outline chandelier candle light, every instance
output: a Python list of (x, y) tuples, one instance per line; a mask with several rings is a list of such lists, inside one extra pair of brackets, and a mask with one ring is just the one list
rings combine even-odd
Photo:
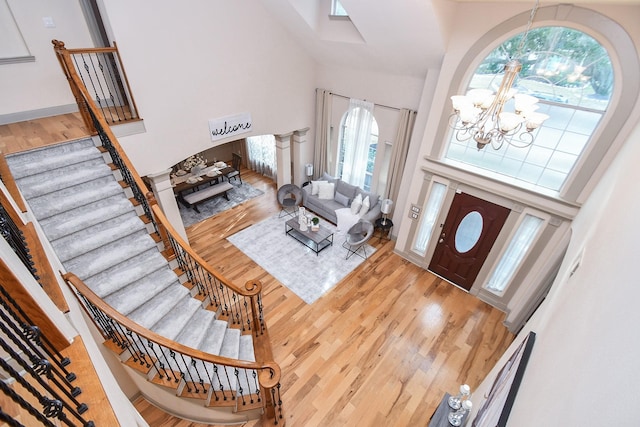
[[(526, 147), (533, 143), (535, 137), (532, 132), (539, 127), (550, 116), (536, 112), (538, 99), (529, 95), (517, 93), (513, 86), (518, 75), (522, 68), (521, 62), (517, 59), (509, 59), (504, 68), (504, 75), (497, 94), (488, 89), (472, 89), (465, 95), (451, 96), (454, 111), (449, 120), (450, 125), (455, 131), (457, 141), (465, 141), (473, 138), (479, 151), (489, 144), (496, 150), (500, 149), (505, 142), (518, 147)], [(519, 45), (516, 57), (520, 57), (529, 31), (538, 7), (537, 0), (532, 10), (527, 26)], [(504, 111), (505, 104), (513, 98), (515, 112)]]

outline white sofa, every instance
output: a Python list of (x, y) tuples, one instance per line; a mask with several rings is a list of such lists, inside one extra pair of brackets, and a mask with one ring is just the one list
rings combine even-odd
[(312, 194), (313, 184), (302, 187), (303, 202), (303, 206), (307, 209), (337, 225), (337, 219), (336, 210), (350, 207), (359, 192), (364, 200), (368, 195), (370, 202), (370, 207), (368, 211), (359, 217), (372, 223), (381, 216), (381, 202), (379, 196), (375, 194), (367, 192), (356, 186), (347, 183), (325, 173), (317, 180), (334, 183), (334, 194), (332, 198), (322, 198), (317, 194)]

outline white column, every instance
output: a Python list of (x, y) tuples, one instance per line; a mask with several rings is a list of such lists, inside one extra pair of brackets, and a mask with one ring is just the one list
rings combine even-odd
[(292, 132), (285, 134), (274, 135), (276, 142), (277, 175), (277, 188), (281, 187), (282, 185), (291, 183), (291, 140)]
[(293, 132), (293, 182), (299, 186), (307, 180), (307, 177), (305, 171), (305, 163), (313, 163), (313, 157), (309, 158), (305, 155), (307, 150), (305, 146), (306, 140), (306, 135), (310, 127), (306, 128), (297, 130)]
[(153, 193), (160, 207), (170, 223), (186, 242), (188, 242), (187, 235), (178, 207), (170, 180), (171, 168), (163, 171), (146, 175), (150, 181)]

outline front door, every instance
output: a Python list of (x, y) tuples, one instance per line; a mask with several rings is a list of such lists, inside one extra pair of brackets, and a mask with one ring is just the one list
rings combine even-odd
[(457, 193), (454, 198), (441, 231), (440, 237), (429, 266), (429, 270), (468, 291), (471, 287), (477, 276), (509, 214), (510, 210), (506, 208), (483, 200), (465, 193)]

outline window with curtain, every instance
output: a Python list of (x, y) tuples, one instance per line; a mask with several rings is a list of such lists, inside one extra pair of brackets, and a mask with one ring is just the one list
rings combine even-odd
[(272, 179), (276, 178), (277, 171), (276, 146), (275, 137), (272, 135), (262, 135), (260, 136), (254, 136), (246, 138), (248, 167), (253, 170)]
[(517, 229), (507, 248), (501, 257), (497, 265), (487, 283), (485, 288), (496, 294), (500, 294), (504, 292), (511, 281), (515, 273), (535, 241), (545, 220), (529, 214), (526, 214)]
[(373, 114), (373, 103), (359, 100), (351, 99), (349, 109), (343, 116), (339, 138), (337, 169), (336, 175), (344, 181), (370, 191), (374, 172), (378, 141), (378, 126)]

